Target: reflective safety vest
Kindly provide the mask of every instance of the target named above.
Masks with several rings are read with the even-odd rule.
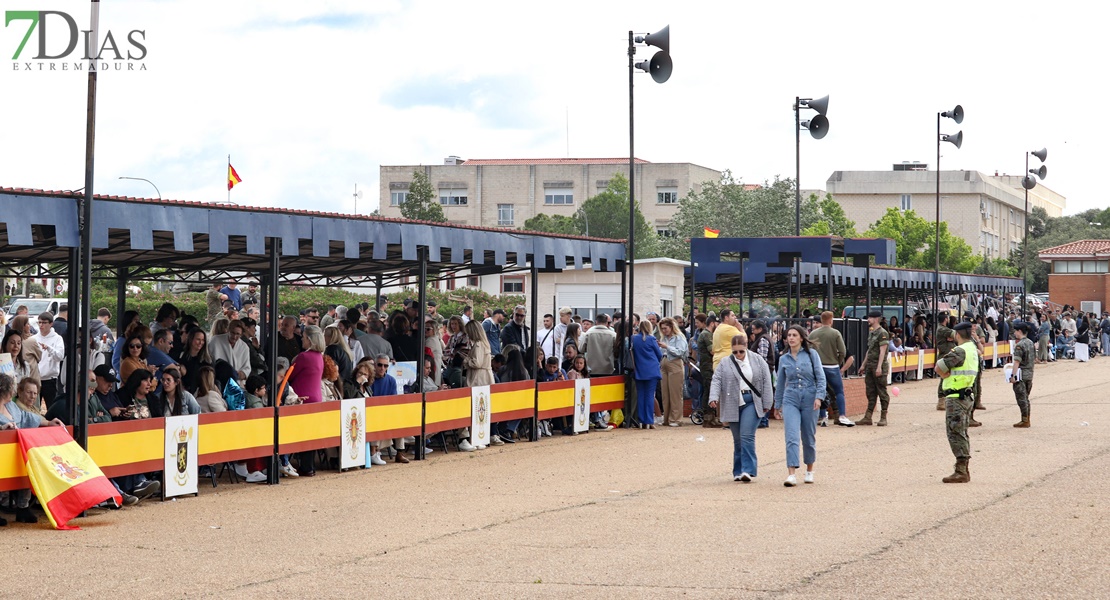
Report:
[[[973,386],[975,378],[978,374],[979,359],[976,345],[972,340],[959,345],[965,352],[965,360],[961,365],[950,371],[950,375],[942,381],[942,389],[946,392],[954,392],[969,389]],[[949,393],[947,397],[954,397],[955,393]]]

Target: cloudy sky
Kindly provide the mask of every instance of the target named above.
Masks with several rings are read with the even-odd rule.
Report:
[[[377,207],[379,165],[440,164],[444,158],[619,157],[628,154],[627,31],[652,32],[670,23],[674,75],[661,86],[644,74],[636,77],[636,156],[654,162],[690,162],[731,172],[749,184],[794,174],[793,98],[830,95],[830,133],[822,140],[802,139],[802,186],[819,189],[834,170],[885,170],[906,159],[935,164],[936,113],[962,103],[968,117],[960,127],[945,119],[944,133],[965,132],[963,149],[944,144],[942,168],[1021,173],[1025,151],[1048,147],[1049,187],[1067,196],[1069,213],[1107,205],[1100,194],[1107,134],[1101,29],[1110,9],[1096,4],[1010,2],[534,2],[260,1],[102,1],[101,35],[110,30],[124,53],[139,51],[125,41],[131,30],[145,30],[144,71],[110,71],[99,74],[95,192],[154,198],[152,186],[120,176],[149,178],[167,199],[225,202],[227,155],[244,181],[230,196],[238,204],[353,212],[355,185],[366,193],[357,210],[364,214]],[[0,29],[0,86],[4,119],[0,150],[0,186],[69,190],[83,186],[87,76],[81,71],[39,71],[36,60],[10,60],[27,30],[26,20]],[[88,3],[69,0],[7,0],[4,10],[56,10],[73,15],[81,29],[88,28]],[[61,17],[48,17],[48,52],[61,53],[68,37]],[[37,30],[21,58],[38,50]],[[636,58],[647,60],[655,50],[643,48]]]

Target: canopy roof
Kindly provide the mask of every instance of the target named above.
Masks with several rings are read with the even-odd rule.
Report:
[[[94,275],[115,276],[115,269],[127,268],[132,279],[202,274],[209,279],[221,279],[226,273],[263,272],[269,268],[269,240],[278,240],[282,280],[347,285],[376,281],[392,282],[420,266],[418,248],[427,248],[430,273],[468,269],[477,275],[535,267],[544,270],[591,267],[594,271],[614,271],[624,268],[625,249],[622,241],[341,214],[162,200],[96,196],[93,203],[91,239]],[[59,263],[57,275],[66,271],[70,251],[79,245],[78,204],[81,194],[0,187],[0,266],[17,269],[45,263]]]

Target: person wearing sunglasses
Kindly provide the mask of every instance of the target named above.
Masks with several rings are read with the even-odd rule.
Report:
[[[720,361],[712,376],[709,394],[709,406],[717,410],[720,420],[728,425],[733,437],[733,465],[732,469],[734,481],[749,483],[757,476],[757,459],[755,443],[755,433],[760,420],[772,408],[774,400],[770,370],[767,363],[758,353],[748,351],[746,334],[741,332],[731,338],[731,354]]]
[[[153,374],[158,368],[148,364],[147,360],[149,353],[148,347],[144,342],[142,331],[134,330],[125,340],[122,353],[123,357],[120,363],[120,381],[128,382],[131,373],[137,370],[146,370]]]

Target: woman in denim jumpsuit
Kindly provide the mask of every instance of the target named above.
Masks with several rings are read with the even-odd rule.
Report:
[[[798,453],[799,440],[803,449],[803,458],[806,465],[804,483],[814,483],[813,467],[816,459],[815,436],[818,411],[826,394],[826,382],[818,353],[813,347],[804,328],[796,325],[790,327],[785,334],[786,350],[779,359],[776,377],[775,404],[776,412],[781,414],[784,422],[788,476],[784,483],[785,487],[793,487],[797,483],[795,471],[800,465]]]

